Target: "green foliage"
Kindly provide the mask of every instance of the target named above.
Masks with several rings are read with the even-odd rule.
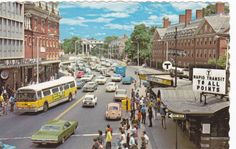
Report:
[[[71,53],[75,53],[75,42],[78,41],[76,44],[76,50],[78,51],[82,50],[81,49],[80,45],[79,47],[80,43],[79,45],[80,41],[79,43],[80,38],[75,36],[74,36],[69,39],[64,39],[63,44],[62,42],[62,47],[64,50],[64,51],[66,54]]]
[[[152,36],[155,30],[153,30],[157,27],[152,27],[150,28],[146,26],[144,25],[146,24],[138,24],[140,25],[135,25],[134,29],[129,40],[125,43],[125,51],[129,58],[134,61],[135,59],[137,62],[138,56],[138,47],[139,45],[140,57],[140,64],[141,64],[148,59],[150,59],[151,55],[151,42]]]
[[[210,59],[208,60],[208,64],[216,65],[216,66],[224,68],[226,67],[226,55],[222,55],[224,56],[220,56],[219,59]]]
[[[114,40],[118,39],[118,36],[107,36],[104,41],[104,48],[106,49],[110,48],[108,47],[110,43]]]
[[[205,16],[211,15],[216,13],[215,4],[209,4],[205,9],[204,7],[204,11],[203,9]],[[225,5],[225,13],[229,13],[229,6],[227,5]]]

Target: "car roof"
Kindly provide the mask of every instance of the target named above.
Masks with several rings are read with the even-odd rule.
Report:
[[[115,84],[117,83],[113,82],[109,82],[108,84],[116,85]]]
[[[84,99],[85,98],[88,97],[92,98],[96,95],[89,94],[85,95]]]
[[[118,103],[108,103],[108,107],[113,106],[121,107],[120,106],[120,104]]]

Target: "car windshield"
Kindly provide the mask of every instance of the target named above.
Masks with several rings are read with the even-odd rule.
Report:
[[[119,74],[115,74],[114,77],[120,77],[120,75]]]
[[[21,91],[22,90],[18,91],[16,98],[17,101],[35,101],[36,99],[36,93],[34,91],[28,90],[23,90]]]
[[[126,91],[124,90],[120,90],[116,91],[116,94],[126,94]]]
[[[85,100],[92,100],[94,98],[90,97],[85,97]]]
[[[116,106],[111,106],[107,109],[110,110],[118,110],[118,107]]]
[[[108,86],[114,86],[114,84],[108,84]]]
[[[93,86],[94,84],[94,82],[92,82],[88,83],[89,86]]]
[[[52,125],[47,125],[43,126],[40,130],[45,131],[58,131],[62,128],[60,126]]]
[[[98,79],[104,79],[104,77],[102,76],[98,76]]]
[[[84,75],[84,78],[89,78],[91,76],[87,75]]]

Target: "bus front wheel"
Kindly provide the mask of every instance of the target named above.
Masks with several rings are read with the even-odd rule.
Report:
[[[44,113],[45,112],[48,111],[48,104],[46,103],[44,103],[43,108]]]
[[[69,102],[72,101],[72,97],[73,98],[71,93],[70,92],[68,99]]]

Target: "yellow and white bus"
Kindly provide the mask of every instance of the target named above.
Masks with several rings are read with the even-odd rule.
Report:
[[[33,112],[44,111],[46,112],[49,108],[59,104],[63,102],[70,101],[74,98],[77,91],[77,88],[76,83],[74,77],[68,76],[64,77],[62,77],[58,79],[33,85],[22,87],[17,90],[16,97],[16,108],[18,112]]]

